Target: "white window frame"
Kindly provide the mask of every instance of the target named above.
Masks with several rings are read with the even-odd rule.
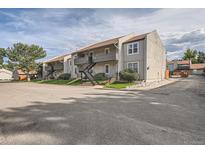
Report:
[[[127,68],[129,68],[128,65],[130,64],[137,63],[137,68],[138,66],[137,73],[139,73],[139,68],[140,70],[139,65],[139,61],[135,61],[137,62],[128,62],[127,64]]]
[[[128,43],[127,46],[127,55],[139,54],[139,42],[131,42],[133,43]],[[134,44],[137,44],[137,52],[135,54],[134,51]],[[129,53],[129,46],[132,45],[132,53]]]
[[[106,51],[107,49],[108,51],[108,55],[110,52],[110,48],[105,48],[104,50],[105,54],[107,54]]]
[[[104,67],[104,73],[108,75],[109,73],[110,75],[110,64],[105,64]],[[108,73],[106,73],[106,66],[108,66]]]

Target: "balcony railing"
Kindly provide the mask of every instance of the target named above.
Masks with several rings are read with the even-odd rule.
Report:
[[[58,63],[60,64],[54,64],[53,67],[54,70],[63,70],[63,68],[64,68],[62,63]],[[45,70],[48,71],[52,70],[52,67],[51,66],[47,66],[46,65]]]
[[[76,65],[81,64],[85,64],[89,62],[88,59],[87,55],[86,57],[78,57],[74,59],[74,62]]]
[[[58,63],[60,64],[55,64],[54,66],[54,70],[63,70],[63,68],[64,68],[62,63]]]
[[[100,62],[104,62],[113,60],[117,60],[116,52],[111,52],[107,54],[103,53],[97,54],[92,57],[92,62],[96,63]],[[91,57],[86,56],[84,57],[77,57],[74,61],[74,63],[78,65],[81,64],[86,64],[91,62],[91,59],[88,59]]]

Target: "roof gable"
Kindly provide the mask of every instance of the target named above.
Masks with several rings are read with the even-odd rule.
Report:
[[[125,43],[129,43],[135,41],[142,40],[146,38],[147,34],[148,34],[150,33],[146,33],[144,34],[138,35],[131,38],[124,42]]]

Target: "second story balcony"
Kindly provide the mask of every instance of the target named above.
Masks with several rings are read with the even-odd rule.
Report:
[[[54,63],[54,64],[46,66],[45,69],[47,71],[51,71],[53,69],[54,70],[63,70],[64,66],[63,67],[63,63]],[[53,67],[54,68],[52,68],[52,67]]]
[[[111,52],[107,54],[103,53],[98,53],[93,55],[92,57],[88,56],[80,57],[80,56],[75,58],[74,63],[76,64],[74,65],[79,65],[83,64],[92,63],[104,62],[108,61],[117,60],[117,57],[116,52]]]

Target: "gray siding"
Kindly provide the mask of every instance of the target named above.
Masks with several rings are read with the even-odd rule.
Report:
[[[123,46],[123,52],[122,56],[124,57],[122,57],[123,61],[123,69],[126,69],[127,67],[127,63],[132,62],[139,62],[139,75],[141,80],[145,79],[144,78],[144,71],[145,63],[144,59],[145,49],[145,41],[143,40],[139,40],[141,41],[133,41],[135,42],[139,42],[139,53],[137,54],[128,55],[127,51],[128,47],[128,44],[130,43],[125,43]]]

